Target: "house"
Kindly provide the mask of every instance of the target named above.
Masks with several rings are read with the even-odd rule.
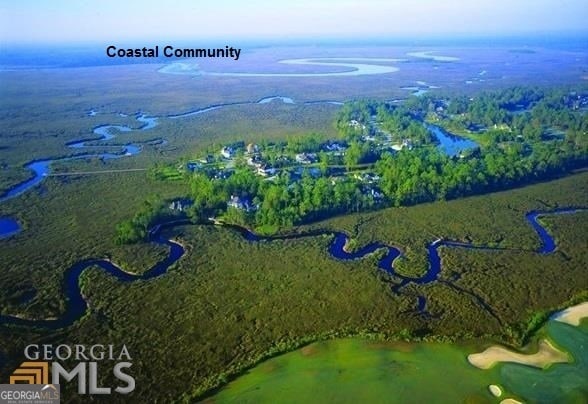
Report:
[[[296,154],[295,159],[297,163],[304,164],[311,164],[317,162],[318,160],[316,153],[298,153],[300,154]]]
[[[310,164],[310,160],[309,162],[308,160],[305,153],[300,153],[295,155],[295,160],[297,163],[306,164]]]
[[[322,173],[320,169],[316,167],[305,167],[307,168],[300,167],[296,167],[291,173],[291,180],[295,181],[300,179],[304,176],[302,175],[307,175],[313,178],[318,178],[322,176]]]
[[[254,167],[258,168],[262,166],[263,165],[263,161],[261,157],[261,156],[257,155],[257,154],[252,156],[247,159],[247,164]]]
[[[395,144],[391,146],[393,150],[398,151],[402,150],[403,148],[407,148],[410,150],[412,150],[413,146],[412,141],[409,139],[403,139],[401,144]]]
[[[495,130],[499,130],[511,132],[511,128],[506,124],[503,123],[499,125],[498,124],[494,124],[494,128]]]
[[[248,155],[249,154],[254,154],[259,152],[259,148],[258,145],[251,143],[249,145],[248,143],[246,150]]]
[[[226,146],[228,147],[223,147],[221,150],[221,154],[223,158],[229,159],[233,158],[235,154],[234,148]]]
[[[356,120],[354,119],[353,119],[349,121],[348,126],[352,127],[355,129],[364,129],[367,127]]]
[[[369,186],[362,189],[363,193],[369,197],[373,199],[378,201],[383,199],[384,195],[381,191],[381,190],[375,187],[374,187]]]
[[[184,212],[193,205],[193,201],[189,199],[178,199],[172,201],[169,206],[169,210],[180,212]]]
[[[323,145],[323,149],[327,152],[342,152],[346,150],[348,148],[343,144],[335,141],[331,141]]]
[[[276,168],[272,167],[268,165],[260,165],[257,169],[257,174],[265,177],[272,176],[276,174],[277,172]]]
[[[362,173],[356,173],[354,176],[355,178],[364,183],[371,184],[379,182],[380,178],[377,174],[373,173],[366,172]]]
[[[255,211],[257,207],[250,202],[247,198],[242,198],[238,196],[232,195],[227,203],[227,206],[233,208],[241,210],[248,212],[253,211]]]

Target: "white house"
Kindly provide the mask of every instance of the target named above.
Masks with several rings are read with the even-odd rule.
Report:
[[[407,148],[410,150],[412,150],[413,146],[412,141],[409,139],[403,139],[401,144],[395,144],[391,146],[393,150],[399,151],[406,147]]]
[[[380,178],[377,174],[373,173],[367,173],[363,172],[365,173],[357,173],[353,176],[362,182],[366,183],[371,184],[379,182]]]
[[[238,196],[232,195],[228,202],[227,201],[227,206],[230,207],[248,212],[256,210],[256,208],[249,200],[245,198],[241,198]]]
[[[353,119],[349,121],[348,126],[350,126],[356,129],[362,128],[360,129],[364,129],[367,127],[363,124],[354,119]]]
[[[262,166],[263,165],[263,161],[259,155],[253,155],[247,159],[247,164],[254,167],[258,168]]]
[[[230,147],[223,147],[221,150],[221,154],[224,158],[229,159],[233,158],[235,153],[233,149]]]
[[[178,199],[180,200],[175,200],[170,203],[169,208],[170,210],[174,211],[183,212],[189,208],[193,205],[193,201],[192,201],[188,199]]]
[[[265,177],[272,176],[276,174],[277,172],[276,168],[266,165],[262,165],[257,168],[257,174]]]
[[[300,163],[301,164],[311,164],[317,161],[318,161],[317,155],[314,153],[299,153],[301,154],[296,154],[295,158],[296,162]]]

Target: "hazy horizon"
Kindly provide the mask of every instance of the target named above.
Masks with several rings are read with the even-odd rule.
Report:
[[[179,46],[208,47],[223,46],[232,44],[245,46],[249,48],[289,46],[396,46],[417,47],[485,45],[510,46],[547,46],[551,44],[561,44],[588,48],[588,31],[551,31],[547,32],[533,32],[518,34],[494,34],[478,35],[464,34],[412,35],[387,35],[345,36],[317,36],[307,35],[291,36],[286,38],[265,36],[237,37],[220,36],[214,37],[194,37],[129,39],[114,40],[96,39],[72,39],[56,41],[13,41],[9,42],[0,37],[0,50],[36,48],[43,47],[49,49],[66,48],[81,48],[102,47],[108,45],[116,45],[120,47],[146,47],[171,44]]]
[[[11,44],[85,43],[187,41],[197,38],[210,41],[289,41],[293,38],[308,40],[315,38],[327,40],[411,39],[420,40],[442,37],[450,39],[473,37],[487,38],[561,36],[588,35],[585,21],[588,16],[588,5],[585,0],[524,0],[516,2],[497,0],[491,3],[467,3],[456,0],[441,2],[430,0],[415,2],[400,0],[372,0],[361,2],[326,0],[302,0],[294,2],[274,2],[267,0],[254,0],[244,3],[234,0],[220,0],[213,2],[192,2],[185,0],[162,2],[133,0],[126,2],[107,0],[98,2],[59,0],[48,2],[29,0],[14,2],[0,0],[0,36],[3,46]]]

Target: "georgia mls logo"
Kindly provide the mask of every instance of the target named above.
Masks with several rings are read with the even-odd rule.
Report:
[[[8,384],[0,385],[0,404],[59,404],[60,400],[60,392],[59,385],[47,384]],[[34,374],[32,377],[36,377]]]
[[[83,345],[60,345],[54,348],[50,345],[30,345],[25,348],[24,355],[30,361],[25,361],[10,375],[10,384],[0,385],[0,404],[53,404],[59,402],[60,393],[59,384],[70,382],[77,378],[78,393],[95,395],[116,393],[123,394],[131,393],[135,388],[135,379],[124,371],[132,366],[130,354],[124,344],[119,351],[112,345],[94,345],[87,347]],[[110,387],[98,386],[99,363],[101,370],[111,369],[116,379],[123,382],[117,386]],[[58,361],[78,362],[74,367],[68,370]]]
[[[59,385],[48,384],[49,374],[49,364],[46,362],[23,362],[19,368],[14,371],[10,378],[10,384],[6,384],[0,385],[0,404],[56,404],[60,402],[60,392]]]

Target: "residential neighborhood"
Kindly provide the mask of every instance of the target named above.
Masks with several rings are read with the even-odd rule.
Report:
[[[262,180],[272,182],[285,177],[290,184],[301,181],[306,177],[316,180],[320,178],[329,179],[333,186],[343,180],[352,182],[363,196],[377,203],[385,199],[380,186],[381,177],[375,173],[375,163],[387,154],[393,155],[405,149],[412,150],[417,147],[435,145],[435,135],[424,124],[416,122],[406,111],[397,112],[398,108],[380,110],[376,113],[364,113],[356,118],[357,109],[350,111],[345,121],[338,123],[343,139],[325,139],[316,135],[310,135],[285,142],[256,144],[240,141],[223,145],[215,150],[209,150],[205,155],[185,164],[184,168],[191,172],[200,172],[215,181],[229,179],[237,170],[248,170]],[[232,195],[226,203],[228,207],[252,213],[256,208],[246,195]],[[442,117],[448,105],[440,100],[435,105],[435,113]]]
[[[328,138],[314,133],[279,142],[247,143],[241,140],[210,148],[201,156],[183,163],[180,169],[199,174],[209,182],[227,181],[227,185],[218,185],[225,192],[223,205],[226,209],[249,213],[272,210],[276,207],[267,202],[266,210],[262,209],[267,197],[259,197],[258,192],[267,193],[270,185],[265,186],[261,184],[275,184],[284,194],[279,198],[286,198],[286,194],[300,195],[301,186],[331,187],[330,191],[320,191],[343,199],[336,202],[343,209],[348,210],[360,205],[369,207],[389,202],[387,195],[382,190],[383,185],[378,163],[383,159],[392,158],[400,153],[427,148],[437,148],[451,158],[463,158],[462,148],[478,147],[473,142],[446,134],[440,127],[424,122],[422,117],[415,116],[411,110],[385,103],[357,102],[342,112],[336,124],[341,138]],[[428,108],[432,119],[445,119],[448,105],[444,100],[432,101]],[[230,184],[235,183],[244,184],[258,183],[254,188],[246,185],[244,190]],[[326,206],[329,202],[325,200],[319,203]],[[320,196],[315,198],[318,205]],[[233,176],[237,176],[239,180],[233,180]]]
[[[223,146],[215,153],[209,153],[205,156],[186,163],[184,167],[189,171],[203,173],[213,180],[225,180],[234,174],[236,170],[246,169],[267,181],[275,181],[279,175],[287,174],[290,182],[300,181],[306,176],[315,179],[322,177],[330,178],[333,182],[339,179],[346,179],[354,181],[361,185],[359,188],[363,194],[377,201],[383,199],[383,195],[378,186],[380,178],[371,169],[374,162],[355,167],[351,170],[345,170],[345,154],[349,147],[348,142],[337,139],[329,139],[322,142],[316,147],[308,147],[302,146],[299,152],[291,151],[288,144],[271,144],[263,146],[253,143],[238,142]],[[227,207],[253,213],[257,208],[248,197],[232,195],[227,201]],[[377,139],[382,140],[382,143],[375,143],[376,138],[364,137],[360,142],[370,149],[393,152],[394,148],[388,147],[385,141],[386,134],[379,130]],[[368,130],[366,125],[357,126],[350,121],[350,125],[357,127],[366,132]],[[180,205],[173,205],[172,209],[181,210]]]

